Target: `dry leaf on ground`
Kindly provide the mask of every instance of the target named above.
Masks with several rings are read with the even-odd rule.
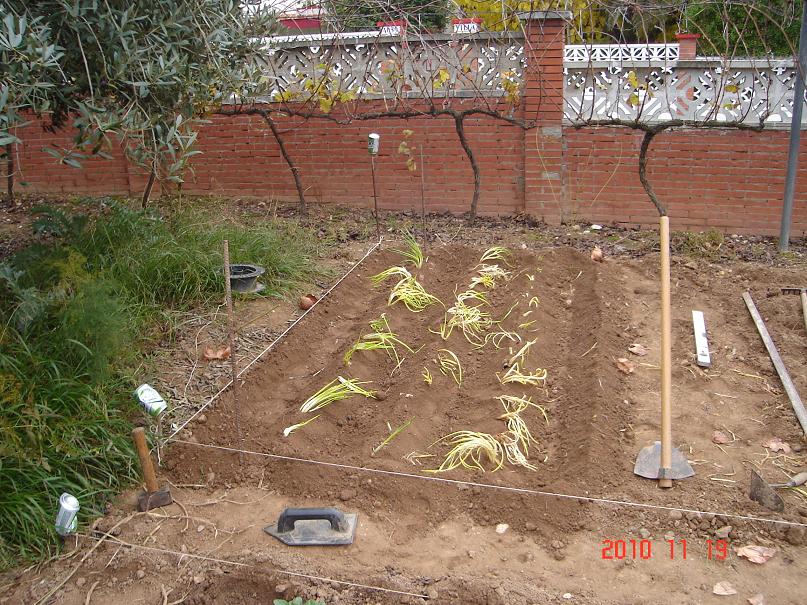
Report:
[[[626,358],[619,358],[616,362],[617,368],[622,372],[626,374],[632,374],[635,370],[636,364],[632,362]]]
[[[231,348],[228,346],[222,348],[216,349],[209,347],[205,348],[203,355],[203,359],[206,361],[217,360],[225,360],[229,358],[231,353]]]
[[[748,545],[736,549],[737,556],[746,558],[751,562],[757,564],[763,564],[773,557],[777,551],[775,548],[753,545]]]
[[[727,444],[732,442],[732,439],[722,431],[716,429],[713,433],[712,441],[716,444]]]
[[[738,594],[736,590],[728,581],[722,581],[715,584],[713,588],[713,594],[718,595],[725,596]]]
[[[638,343],[634,343],[627,349],[632,353],[638,356],[644,356],[648,354],[648,349],[643,345]]]
[[[771,452],[782,452],[786,454],[791,453],[791,448],[788,443],[784,442],[778,437],[773,437],[762,443],[762,446],[766,448],[771,450]]]
[[[759,593],[752,596],[747,599],[749,605],[765,605],[764,594]]]

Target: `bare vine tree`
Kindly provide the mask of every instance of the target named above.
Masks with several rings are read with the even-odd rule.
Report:
[[[564,120],[570,128],[609,127],[630,129],[644,133],[637,160],[640,183],[660,216],[668,213],[655,191],[647,173],[652,140],[663,132],[678,129],[736,129],[758,131],[778,122],[792,105],[793,56],[798,42],[792,35],[800,17],[791,0],[747,0],[740,4],[726,0],[646,0],[639,2],[624,0],[490,2],[490,13],[502,16],[485,24],[504,31],[465,35],[426,33],[417,12],[404,12],[395,3],[379,0],[359,3],[353,12],[342,3],[344,14],[326,15],[320,32],[268,39],[263,81],[251,97],[220,108],[220,114],[258,114],[267,122],[294,179],[302,211],[305,207],[303,178],[275,118],[282,115],[345,124],[382,118],[407,120],[443,118],[453,120],[458,141],[470,165],[474,185],[467,218],[473,223],[478,210],[482,176],[466,131],[465,120],[471,116],[484,116],[526,131],[537,127],[542,101],[528,111],[522,102],[527,67],[536,70],[541,89],[552,97],[564,97]],[[587,57],[566,69],[563,90],[541,74],[541,66],[526,66],[520,53],[517,61],[503,49],[531,44],[518,13],[569,7],[575,11],[565,15],[567,36],[577,40],[576,52]],[[693,65],[709,83],[680,91],[676,57],[670,54],[676,31],[700,35],[699,48],[709,56]],[[359,10],[369,11],[375,20],[405,23],[398,31],[345,32],[343,25],[369,16]],[[603,42],[615,45],[641,44],[650,50],[631,59],[631,49],[597,58]],[[415,3],[433,14],[441,2]],[[693,94],[699,97],[690,103],[681,102]]]

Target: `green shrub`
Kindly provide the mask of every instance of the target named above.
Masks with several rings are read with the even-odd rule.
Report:
[[[320,274],[315,266],[316,240],[299,227],[265,223],[247,226],[189,211],[166,219],[108,202],[75,216],[53,208],[40,208],[35,227],[45,239],[19,252],[7,264],[0,264],[0,509],[0,568],[53,554],[60,543],[53,527],[60,493],[68,491],[81,501],[80,521],[102,513],[106,500],[135,478],[134,455],[130,441],[131,418],[139,413],[131,395],[136,384],[126,375],[153,343],[148,334],[161,339],[179,313],[221,301],[223,293],[222,240],[229,238],[232,262],[250,262],[266,267],[264,295],[279,295]]]

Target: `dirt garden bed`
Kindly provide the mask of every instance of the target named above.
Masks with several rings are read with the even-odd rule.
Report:
[[[658,435],[658,331],[657,255],[635,259],[607,256],[604,263],[593,263],[587,253],[568,247],[529,248],[512,241],[511,278],[488,292],[492,317],[501,318],[518,302],[502,326],[521,335],[523,343],[477,348],[457,330],[445,341],[437,334],[446,310],[438,304],[414,314],[400,304],[386,306],[392,281],[373,289],[369,277],[402,261],[389,245],[368,258],[247,375],[239,392],[243,442],[238,442],[230,392],[209,408],[163,452],[164,473],[180,506],[126,520],[59,592],[55,602],[82,603],[95,582],[93,602],[112,602],[124,593],[130,602],[262,603],[299,594],[333,603],[421,602],[419,596],[445,603],[738,603],[759,592],[771,603],[803,603],[799,578],[807,569],[804,529],[740,519],[733,514],[803,522],[804,499],[787,493],[785,514],[774,515],[747,499],[748,469],[756,468],[771,481],[806,464],[799,428],[739,294],[750,287],[799,389],[807,390],[806,340],[797,298],[777,295],[778,286],[803,282],[803,271],[748,263],[711,264],[678,258],[673,269],[674,443],[686,453],[698,474],[665,492],[631,473],[637,451]],[[530,407],[522,414],[537,442],[528,451],[533,470],[507,463],[495,473],[459,469],[437,475],[425,472],[440,465],[448,449],[436,440],[456,430],[503,432],[501,394],[530,395],[548,414]],[[334,506],[360,513],[356,544],[343,548],[288,549],[262,531],[285,506]],[[485,246],[434,243],[425,250],[428,260],[416,274],[426,290],[450,306],[471,280]],[[282,429],[311,417],[299,412],[301,402],[339,375],[372,382],[377,398],[354,397],[325,406],[320,417],[285,438]],[[398,370],[383,351],[357,351],[347,368],[342,356],[383,312],[393,332],[412,348]],[[501,385],[505,364],[526,340],[533,340],[524,367],[548,370],[544,386]],[[705,311],[714,367],[704,371],[694,364],[691,309]],[[50,567],[39,584],[21,586],[8,602],[27,602],[46,593],[76,562],[74,557]],[[652,557],[602,558],[605,539],[651,540]],[[738,559],[733,548],[747,543],[777,548],[776,556],[762,566]],[[451,349],[462,364],[463,380],[459,385],[435,365],[439,349]],[[95,529],[109,529],[132,511],[129,495]],[[229,452],[221,446],[345,466],[339,467]],[[278,570],[400,591],[393,593],[282,573]],[[729,580],[738,596],[714,597],[712,586]],[[761,446],[775,436],[792,446],[788,455]],[[372,453],[394,427],[413,422],[379,451]],[[688,558],[670,550],[669,539],[688,541]],[[585,497],[641,503],[645,508],[586,501]],[[719,513],[705,516],[651,507],[677,507]],[[725,561],[715,550],[719,535],[729,544]],[[481,484],[465,485],[423,480],[434,476]],[[617,359],[629,358],[635,369],[628,374],[618,369]],[[635,342],[648,348],[644,357],[627,352]],[[356,466],[422,477],[367,473]],[[714,444],[716,429],[731,437],[730,443]],[[522,488],[523,494],[493,489],[483,485]],[[425,366],[434,376],[430,386],[421,377]],[[435,456],[405,459],[413,451]],[[574,500],[531,492],[574,495]]]
[[[368,277],[402,261],[396,253],[388,250],[371,257],[255,372],[240,391],[244,449],[412,473],[439,466],[448,448],[428,446],[454,430],[474,430],[496,435],[505,429],[498,395],[528,395],[547,410],[548,424],[537,409],[527,410],[523,415],[538,443],[530,453],[537,472],[510,465],[481,477],[460,469],[443,476],[525,488],[565,487],[603,475],[589,463],[592,458],[614,459],[617,444],[600,438],[587,440],[582,430],[592,409],[610,409],[610,428],[621,426],[619,407],[608,405],[598,384],[600,356],[579,359],[582,345],[594,337],[601,319],[590,288],[596,267],[572,250],[519,254],[511,260],[513,277],[487,292],[491,317],[502,317],[518,302],[500,328],[524,334],[521,342],[496,349],[492,343],[479,349],[457,330],[445,341],[436,333],[444,319],[445,308],[437,303],[416,314],[401,304],[386,307],[391,283],[373,288]],[[248,456],[240,466],[237,455],[184,444],[174,444],[168,464],[177,483],[203,483],[213,476],[216,483],[282,485],[304,497],[365,508],[379,521],[391,516],[403,531],[399,541],[430,533],[442,522],[465,513],[478,524],[498,523],[505,513],[511,526],[538,526],[549,544],[554,534],[581,529],[586,512],[577,502],[557,501],[539,512],[523,496],[497,495],[478,497],[480,489],[458,491],[439,484],[412,485],[412,479],[373,478],[296,463],[276,463]],[[482,251],[464,246],[436,247],[417,276],[428,292],[450,305],[458,290],[470,282]],[[298,412],[301,402],[339,374],[373,382],[365,387],[378,390],[375,400],[356,397],[325,407],[320,418],[284,439],[283,428],[311,417]],[[399,369],[390,375],[396,364],[382,351],[357,351],[346,369],[342,356],[383,312],[392,330],[417,353],[400,352],[405,358]],[[225,396],[206,417],[206,422],[179,436],[200,443],[238,447],[231,397]],[[507,361],[529,340],[537,341],[529,350],[529,368],[547,368],[546,388],[501,384],[497,376],[505,374]],[[450,375],[442,375],[435,362],[440,349],[451,349],[461,362],[463,378],[459,386]],[[411,420],[412,424],[376,454],[371,452],[397,427]],[[403,457],[412,452],[432,454],[408,463]],[[434,378],[430,386],[422,378],[425,366]]]

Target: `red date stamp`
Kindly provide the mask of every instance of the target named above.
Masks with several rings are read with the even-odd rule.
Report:
[[[601,560],[648,560],[658,556],[666,557],[672,560],[686,560],[691,554],[691,548],[688,544],[686,539],[668,539],[659,544],[647,539],[638,540],[634,539],[606,539],[601,542]],[[725,561],[729,556],[729,542],[725,540],[710,540],[704,542],[707,560]]]

